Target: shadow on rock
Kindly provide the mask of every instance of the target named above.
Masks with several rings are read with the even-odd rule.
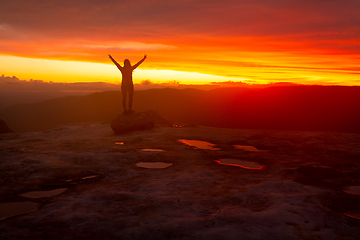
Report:
[[[140,131],[150,129],[155,127],[155,124],[160,124],[169,125],[169,123],[160,116],[158,112],[151,110],[145,112],[131,113],[123,114],[119,115],[112,121],[111,126],[112,129],[116,135],[119,135],[135,131]]]
[[[4,121],[0,119],[0,134],[3,133],[13,133],[13,131],[9,128],[5,122],[6,121]]]

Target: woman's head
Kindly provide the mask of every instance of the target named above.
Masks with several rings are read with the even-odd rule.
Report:
[[[125,59],[124,62],[124,66],[127,67],[131,66],[129,59]]]

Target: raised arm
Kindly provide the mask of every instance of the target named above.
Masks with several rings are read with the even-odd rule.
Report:
[[[137,63],[133,66],[132,67],[133,70],[137,68],[147,57],[146,53],[143,58],[144,59],[142,59]]]
[[[119,65],[115,60],[115,58],[114,60],[110,54],[108,55],[109,57],[112,61],[117,67],[121,72],[122,66]]]

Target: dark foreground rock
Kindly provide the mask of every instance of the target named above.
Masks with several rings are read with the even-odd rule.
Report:
[[[158,112],[152,110],[148,110],[150,111],[143,112],[123,114],[119,115],[113,120],[111,124],[111,128],[113,129],[114,133],[118,135],[136,131],[146,130],[155,127],[155,124],[168,124],[168,122],[161,117]]]
[[[0,119],[0,134],[3,133],[11,133],[13,132],[7,125],[4,121]]]
[[[356,190],[360,183],[360,134],[243,129],[217,128],[201,126],[194,128],[177,126],[165,127],[155,122],[155,128],[124,135],[114,135],[108,124],[89,124],[67,125],[52,131],[11,134],[0,137],[0,220],[0,240],[34,239],[69,240],[111,240],[115,239],[150,240],[195,240],[199,239],[210,240],[260,239],[271,240],[359,240],[360,232],[360,196]],[[235,164],[218,164],[219,159],[244,160],[265,166],[259,170]],[[31,198],[26,195],[54,192],[65,188],[64,192],[49,197]],[[165,168],[144,168],[139,164],[158,164],[159,162],[172,165]],[[262,152],[237,146],[252,146]],[[193,146],[188,140],[198,140]],[[199,142],[202,146],[196,147]]]

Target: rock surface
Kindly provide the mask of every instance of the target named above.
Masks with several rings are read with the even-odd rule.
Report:
[[[162,118],[157,111],[150,110],[145,112],[131,113],[123,114],[119,115],[112,121],[111,126],[115,134],[119,135],[135,131],[138,131],[150,129],[154,127],[156,123],[165,124],[167,124],[167,121]]]
[[[37,211],[12,216],[6,215],[0,222],[0,239],[41,239],[62,240],[67,239],[106,240],[120,239],[147,240],[166,240],[170,239],[185,240],[202,239],[211,240],[256,239],[321,240],[360,240],[360,220],[352,217],[360,212],[360,195],[346,193],[341,190],[360,185],[360,134],[216,128],[200,126],[196,127],[173,127],[157,126],[149,131],[139,131],[123,135],[114,135],[108,124],[89,123],[65,126],[46,132],[34,132],[0,135],[0,220],[1,216],[1,204],[36,203]],[[258,171],[230,165],[220,165],[216,160],[228,158],[248,161],[266,166]],[[23,196],[30,192],[55,190],[60,188],[69,188],[57,196],[34,199]],[[173,163],[169,167],[161,169],[141,168],[137,164],[144,163]],[[213,148],[205,149],[195,145],[194,140],[206,142]],[[254,151],[239,148],[239,145],[250,146],[262,151]],[[144,149],[162,149],[163,151],[141,151]],[[185,144],[191,140],[192,146]]]
[[[7,125],[4,121],[0,119],[0,134],[3,133],[11,133],[13,132]]]

